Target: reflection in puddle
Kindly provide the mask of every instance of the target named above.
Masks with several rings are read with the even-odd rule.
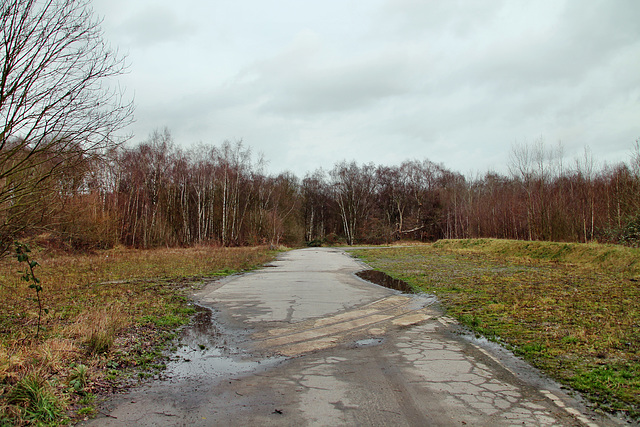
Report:
[[[393,278],[385,273],[380,271],[372,270],[364,270],[356,273],[357,276],[363,279],[376,284],[392,289],[400,291],[404,293],[416,293],[414,289],[410,285],[403,281],[398,279]]]
[[[258,360],[236,348],[232,347],[228,341],[229,334],[223,334],[212,319],[212,313],[210,309],[198,306],[196,314],[191,324],[182,330],[179,348],[172,357],[172,361],[167,364],[166,373],[168,377],[179,379],[191,379],[207,377],[215,377],[250,372],[282,361],[285,358],[263,358]]]

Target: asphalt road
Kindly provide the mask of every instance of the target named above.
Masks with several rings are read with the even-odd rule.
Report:
[[[425,295],[406,295],[359,279],[354,272],[367,268],[340,250],[319,248],[286,252],[274,263],[256,272],[209,283],[195,298],[201,305],[213,309],[203,311],[196,326],[185,330],[182,347],[169,365],[165,377],[113,398],[104,404],[100,417],[85,424],[100,426],[187,426],[238,425],[281,426],[381,425],[398,426],[615,425],[614,421],[588,412],[581,403],[563,392],[557,385],[497,346],[471,338],[451,319],[442,314],[435,298]]]

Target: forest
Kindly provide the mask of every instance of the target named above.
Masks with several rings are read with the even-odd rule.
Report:
[[[399,165],[379,165],[342,161],[327,171],[319,169],[301,178],[287,172],[276,175],[265,174],[265,160],[258,158],[241,141],[179,149],[168,129],[154,131],[145,141],[134,146],[111,148],[93,156],[73,155],[74,165],[43,176],[28,194],[14,195],[9,185],[3,186],[0,233],[4,250],[9,250],[14,240],[36,237],[43,243],[74,251],[105,249],[120,244],[134,248],[181,247],[205,244],[224,246],[268,245],[379,244],[401,240],[426,241],[488,237],[511,239],[580,242],[610,242],[636,246],[640,243],[640,142],[631,147],[628,161],[613,165],[598,165],[586,148],[583,156],[566,166],[560,146],[549,149],[542,141],[512,147],[508,176],[492,172],[470,178],[428,160],[407,160]],[[58,145],[54,156],[42,151],[43,164],[66,156]]]

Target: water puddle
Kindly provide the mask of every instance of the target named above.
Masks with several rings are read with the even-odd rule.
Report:
[[[371,338],[367,339],[364,339],[356,341],[355,344],[356,347],[367,347],[379,345],[383,343],[384,339],[382,338]]]
[[[212,311],[205,307],[197,306],[197,312],[191,324],[183,329],[180,336],[178,350],[173,354],[165,372],[166,376],[173,379],[188,379],[207,378],[247,373],[278,363],[285,359],[280,357],[257,359],[251,355],[232,345],[230,341],[231,334],[222,331],[213,318]]]
[[[357,276],[363,279],[376,284],[392,289],[400,291],[404,293],[416,293],[414,289],[410,285],[403,281],[398,279],[393,278],[385,273],[379,271],[373,270],[364,270],[356,273]]]

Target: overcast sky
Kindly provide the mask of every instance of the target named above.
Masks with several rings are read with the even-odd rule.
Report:
[[[102,17],[106,40],[128,56],[131,71],[120,79],[128,94],[136,97],[136,122],[131,128],[136,143],[145,140],[152,130],[169,127],[178,146],[189,147],[200,142],[214,144],[241,139],[257,154],[263,153],[273,174],[288,170],[301,177],[319,167],[329,169],[340,160],[390,165],[409,159],[429,159],[461,173],[495,171],[506,172],[512,144],[532,143],[542,138],[549,147],[561,142],[568,160],[580,156],[586,145],[600,162],[627,161],[636,139],[640,138],[640,1],[636,0],[494,0],[478,1],[432,0],[93,0],[94,11]]]

